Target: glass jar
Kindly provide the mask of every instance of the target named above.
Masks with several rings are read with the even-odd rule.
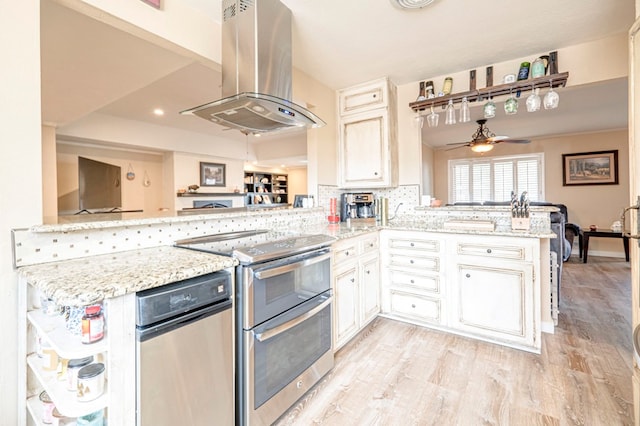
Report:
[[[535,60],[534,61],[531,67],[531,76],[532,78],[536,78],[541,77],[545,75],[545,65],[543,59],[539,57]]]
[[[40,401],[42,404],[43,409],[42,416],[42,422],[45,424],[51,424],[53,421],[53,413],[55,406],[53,402],[46,391],[42,391],[39,396]]]
[[[94,359],[93,356],[77,359],[72,359],[68,361],[67,368],[67,390],[72,391],[77,391],[78,381],[78,372],[84,367],[92,363]]]
[[[92,305],[86,307],[84,316],[82,318],[82,335],[81,339],[82,343],[89,344],[101,340],[104,336],[104,317],[102,313],[101,305]]]
[[[93,363],[81,368],[78,372],[77,383],[77,399],[82,402],[91,401],[96,399],[102,395],[104,391],[105,374],[105,366],[101,363]]]
[[[511,115],[516,114],[518,109],[518,103],[517,99],[513,96],[511,96],[505,101],[504,108],[506,114]]]
[[[104,417],[103,410],[100,410],[93,413],[81,416],[77,418],[76,423],[77,426],[104,426]]]

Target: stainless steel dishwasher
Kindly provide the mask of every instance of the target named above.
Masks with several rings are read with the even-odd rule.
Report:
[[[138,426],[187,425],[234,425],[234,388],[232,294],[232,274],[222,271],[143,291],[137,293],[136,330],[137,420]]]

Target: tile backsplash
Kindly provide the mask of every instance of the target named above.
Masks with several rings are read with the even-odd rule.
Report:
[[[328,210],[331,198],[337,198],[338,204],[338,212],[340,209],[340,197],[342,193],[359,192],[372,192],[375,198],[381,197],[385,197],[389,199],[389,212],[391,216],[398,208],[398,214],[402,214],[412,210],[420,204],[419,185],[402,185],[392,188],[358,189],[348,190],[342,189],[332,185],[318,185],[318,206],[322,207]]]

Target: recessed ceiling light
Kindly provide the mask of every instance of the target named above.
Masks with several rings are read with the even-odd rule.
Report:
[[[429,5],[435,1],[433,0],[390,0],[393,5],[400,8],[405,9],[417,9],[425,7]]]
[[[158,116],[163,116],[164,114],[164,110],[160,109],[161,108],[157,108],[153,110],[153,113]]]

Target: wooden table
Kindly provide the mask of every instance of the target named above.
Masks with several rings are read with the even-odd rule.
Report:
[[[625,252],[625,257],[626,261],[629,261],[629,237],[624,236],[622,232],[616,232],[609,230],[597,230],[593,231],[585,229],[580,231],[579,240],[580,251],[580,255],[583,259],[583,263],[587,263],[588,256],[589,240],[592,237],[619,238],[623,240],[623,244]]]

